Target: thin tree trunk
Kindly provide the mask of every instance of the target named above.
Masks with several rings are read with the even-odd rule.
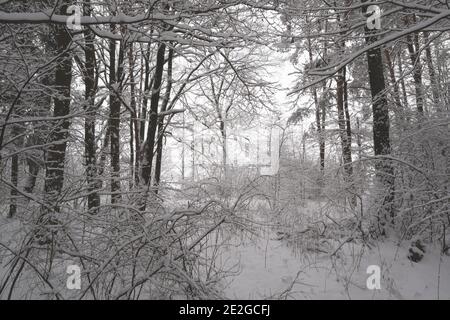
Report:
[[[123,52],[123,48],[122,43],[120,43],[119,50],[119,57],[117,65],[117,72],[116,69],[116,43],[114,40],[110,40],[110,64],[109,68],[110,72],[110,115],[109,119],[110,131],[110,152],[112,172],[111,173],[111,203],[116,203],[121,200],[120,189],[120,108],[121,104],[118,95],[121,91],[120,84],[122,72]],[[111,30],[115,31],[115,25],[111,25]]]
[[[34,189],[36,182],[38,173],[39,173],[40,166],[33,157],[28,156],[26,160],[28,168],[28,175],[26,184],[23,190],[27,193],[32,193]]]
[[[344,109],[346,128],[347,142],[350,152],[350,158],[351,160],[351,155],[352,135],[351,122],[349,109],[348,90],[348,83],[346,79],[346,70],[344,67]]]
[[[160,115],[158,122],[158,133],[157,150],[155,168],[155,188],[156,186],[155,192],[158,193],[158,187],[160,183],[161,174],[162,158],[163,149],[164,129],[164,116]],[[163,114],[167,109],[168,105],[172,88],[172,75],[173,53],[173,48],[170,48],[168,56],[167,79],[167,84],[165,93],[160,110]]]
[[[225,180],[227,177],[227,134],[226,125],[224,120],[221,116],[219,119],[220,130],[222,139],[222,156],[223,176]]]
[[[346,181],[349,185],[349,190],[353,190],[353,170],[351,148],[351,125],[348,107],[348,92],[346,74],[346,66],[337,73],[337,98],[338,120],[339,131],[342,150],[342,156],[344,164],[345,178]],[[343,17],[341,22],[341,14],[337,16],[338,23],[342,25],[344,30],[348,24],[348,13],[343,13]],[[345,40],[341,40],[337,42],[339,54],[344,54],[346,45]],[[356,200],[353,195],[351,198],[351,204],[354,205]],[[351,4],[349,0],[345,0],[345,5],[348,6]]]
[[[358,148],[357,150],[358,158],[357,169],[356,167],[357,174],[359,178],[358,185],[358,189],[361,194],[364,192],[363,187],[364,187],[365,179],[365,172],[363,172],[362,157],[362,137],[359,117],[356,118],[357,133],[356,140]]]
[[[319,146],[320,164],[322,172],[322,178],[324,178],[325,162],[325,143],[326,145],[325,138],[325,131],[326,127],[325,123],[326,119],[326,103],[325,96],[324,97],[322,103],[319,99],[319,107],[321,115],[321,122],[320,137]],[[324,42],[323,53],[324,51],[323,58],[327,60],[327,55],[328,49],[325,43]],[[325,94],[327,85],[327,81],[325,80],[322,87],[323,89],[323,94],[324,96]],[[328,30],[328,20],[325,20],[325,32],[329,31]],[[324,181],[321,182],[324,183]]]
[[[351,150],[351,143],[348,138],[348,133],[346,125],[345,112],[344,108],[346,97],[345,91],[346,87],[345,83],[346,81],[345,76],[345,72],[343,69],[338,72],[337,81],[337,100],[338,120],[339,132],[341,143],[342,152],[342,156],[344,164],[344,169],[346,173],[346,181],[351,184],[352,176],[353,172]]]
[[[397,56],[398,58],[398,69],[400,77],[400,80],[399,80],[401,87],[402,91],[403,103],[404,107],[403,110],[407,112],[409,109],[409,105],[407,95],[406,85],[405,84],[403,70],[403,63],[402,58],[401,51],[399,51]],[[407,119],[409,122],[409,113],[407,113]]]
[[[138,166],[139,161],[138,158],[138,145],[139,139],[137,107],[136,99],[135,80],[135,75],[134,71],[135,65],[133,45],[131,43],[128,53],[129,68],[130,84],[130,107],[132,111],[129,125],[130,127],[130,161],[131,177],[130,182],[131,186],[139,183]]]
[[[106,126],[106,130],[102,146],[99,153],[100,154],[100,158],[98,166],[98,170],[97,175],[99,179],[98,180],[98,184],[97,188],[99,189],[103,188],[103,180],[101,177],[105,171],[105,167],[107,158],[107,152],[109,147],[110,141],[110,128],[109,121]]]
[[[388,49],[385,49],[384,54],[385,52],[385,57],[387,64],[389,72],[391,84],[393,87],[394,94],[393,95],[396,106],[395,110],[394,112],[396,116],[400,123],[403,117],[403,108],[400,97],[399,87],[396,78],[394,66],[391,57],[391,55]]]
[[[361,160],[362,158],[362,139],[361,134],[360,121],[359,117],[356,118],[357,132],[357,139],[358,153],[358,160]]]
[[[323,178],[325,166],[325,143],[324,139],[323,128],[324,124],[320,122],[323,117],[323,114],[321,118],[321,107],[319,103],[317,93],[317,88],[312,88],[315,106],[316,126],[316,128],[318,137],[319,147],[319,158],[321,177],[319,183],[321,185],[323,185]]]
[[[430,79],[431,87],[432,91],[432,95],[434,107],[437,112],[441,112],[440,100],[439,93],[438,83],[434,66],[431,49],[431,43],[429,43],[429,36],[428,32],[424,32],[423,34],[426,45],[425,49],[427,66]]]
[[[181,169],[182,181],[186,180],[185,179],[185,114],[183,111],[182,118],[182,125],[183,123],[182,132],[182,159]]]
[[[96,117],[95,102],[96,87],[95,72],[95,67],[96,63],[94,41],[95,37],[93,33],[89,28],[85,28],[84,31],[85,47],[84,45],[85,61],[84,81],[85,85],[85,98],[86,104],[84,108],[85,112],[85,154],[86,176],[88,188],[88,208],[90,213],[95,213],[100,204],[100,198],[96,190],[97,185],[96,176],[96,153],[95,130],[95,121]],[[84,9],[84,14],[89,17],[91,13],[90,0],[87,0]]]
[[[415,90],[416,105],[419,117],[423,116],[424,112],[424,99],[422,83],[422,66],[420,56],[419,47],[419,43],[418,34],[414,33],[413,35],[409,34],[406,38],[407,46],[412,67],[413,67],[413,75]]]
[[[447,61],[449,59],[441,59],[446,56],[446,49],[440,49],[439,43],[435,48],[435,52],[437,64],[436,63],[437,71],[437,75],[438,81],[437,83],[440,94],[441,92],[441,97],[443,105],[443,111],[450,111],[450,80],[449,78],[450,72]]]
[[[150,88],[152,87],[153,83],[152,83],[154,78],[150,82],[150,52],[151,44],[148,44],[147,52],[144,56],[145,73],[144,82],[144,98],[142,102],[142,107],[140,116],[139,127],[139,160],[141,167],[144,160],[145,150],[140,149],[143,147],[145,149],[144,141],[145,135],[145,124],[147,120],[148,101],[148,97],[150,93]],[[141,175],[143,172],[143,167],[139,168]]]
[[[129,140],[130,154],[130,164],[129,162],[130,170],[129,188],[130,190],[134,187],[135,181],[135,157],[134,136],[134,129],[133,116],[131,116],[129,123],[129,128],[130,136]]]
[[[346,146],[347,150],[346,151],[347,155],[346,156],[348,161],[346,165],[348,167],[347,169],[349,180],[350,185],[348,190],[352,194],[350,197],[350,204],[353,209],[357,205],[357,200],[355,193],[354,195],[355,190],[353,173],[352,154],[352,134],[350,114],[349,110],[348,89],[346,77],[346,70],[345,66],[343,70],[344,82],[344,106],[345,124]]]
[[[323,181],[324,165],[324,158],[323,160],[324,153],[322,153],[323,140],[321,120],[321,116],[320,114],[321,112],[317,94],[317,89],[314,85],[311,89],[313,96],[315,108],[316,131],[317,131],[319,146],[320,171],[321,175],[319,181],[319,186],[322,186]],[[312,65],[313,61],[313,57],[312,53],[311,42],[309,38],[308,39],[308,49],[310,64]]]
[[[320,158],[321,166],[324,172],[325,166],[325,153],[326,141],[325,143],[326,138],[325,134],[326,126],[326,105],[324,100],[322,104],[319,101],[321,113],[321,131],[320,152]],[[326,86],[326,82],[325,80],[323,87],[325,88]]]
[[[145,142],[144,157],[145,157],[144,161],[142,165],[142,177],[146,186],[151,185],[151,180],[153,161],[153,156],[155,143],[155,139],[158,119],[158,107],[160,96],[163,72],[165,60],[165,51],[166,47],[165,43],[160,43],[158,48],[154,79],[153,83],[153,87],[150,104],[150,117],[148,130],[147,134],[147,138]]]
[[[10,192],[10,206],[9,211],[7,217],[11,218],[16,214],[17,210],[17,200],[18,194],[17,190],[18,184],[19,159],[19,156],[16,154],[12,156],[11,161],[11,183],[13,187]]]

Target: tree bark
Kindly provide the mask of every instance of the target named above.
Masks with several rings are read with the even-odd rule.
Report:
[[[397,64],[400,77],[400,82],[402,94],[403,103],[404,107],[403,110],[406,111],[406,118],[409,122],[409,115],[407,112],[409,109],[409,105],[407,95],[406,87],[404,79],[403,68],[403,64],[401,52],[399,51],[397,56],[398,58],[398,64]]]
[[[133,186],[133,183],[137,185],[139,182],[139,175],[138,171],[139,165],[139,134],[138,127],[139,129],[137,109],[136,94],[135,72],[134,74],[135,62],[133,44],[131,44],[128,52],[130,87],[130,106],[131,110],[130,129],[130,157],[131,179],[131,186]]]
[[[391,54],[388,49],[385,49],[384,51],[387,64],[389,72],[391,84],[393,87],[394,94],[393,95],[396,106],[395,110],[395,114],[400,123],[402,122],[403,116],[403,107],[401,102],[399,88],[395,73],[394,65],[391,58]]]
[[[423,116],[424,112],[424,99],[422,83],[422,65],[420,57],[420,53],[418,33],[414,33],[413,35],[409,34],[406,38],[407,46],[411,63],[413,70],[413,75],[415,90],[416,105],[419,117]],[[405,22],[408,23],[408,18]]]
[[[59,57],[57,60],[55,70],[55,84],[56,94],[54,98],[54,104],[53,117],[63,119],[55,122],[55,126],[50,135],[50,140],[52,143],[47,152],[45,181],[44,188],[48,202],[53,207],[55,211],[59,211],[57,204],[57,198],[62,191],[64,180],[64,173],[67,143],[69,132],[70,121],[68,117],[70,110],[71,92],[72,70],[72,59],[69,50],[71,42],[71,37],[64,25],[57,25],[53,27],[55,33],[56,53]],[[65,13],[67,8],[66,4],[61,6],[60,12]]]
[[[311,89],[313,95],[315,110],[316,129],[318,137],[319,149],[320,176],[319,185],[322,187],[325,162],[324,161],[324,144],[322,131],[321,116],[321,110],[320,105],[318,100],[317,89],[314,85]],[[310,64],[311,66],[313,63],[313,57],[311,43],[311,41],[308,37],[308,49]]]
[[[337,104],[338,118],[339,134],[341,142],[342,154],[343,161],[344,165],[344,169],[346,173],[346,181],[351,184],[353,172],[351,150],[351,141],[349,141],[349,137],[348,128],[351,130],[346,123],[344,106],[346,103],[346,84],[345,73],[344,68],[338,72],[337,80]]]
[[[144,67],[145,71],[144,80],[144,95],[141,108],[139,126],[139,142],[136,146],[136,152],[138,153],[136,156],[137,161],[139,161],[139,167],[137,168],[139,180],[140,180],[143,171],[142,164],[144,160],[145,152],[144,138],[145,140],[145,127],[147,118],[148,102],[148,97],[150,93],[150,89],[152,85],[153,80],[150,80],[150,56],[151,44],[148,44],[147,52],[145,54],[142,49],[142,55],[144,58]]]
[[[144,150],[144,161],[142,165],[142,177],[146,186],[151,185],[151,180],[153,161],[153,156],[155,143],[155,139],[158,119],[158,107],[160,96],[162,80],[163,71],[165,62],[165,51],[166,47],[165,43],[161,42],[158,48],[153,86],[150,104],[150,114],[149,125]]]
[[[24,188],[25,193],[32,193],[34,189],[36,182],[38,173],[39,173],[40,166],[34,158],[30,156],[28,156],[26,160],[28,168],[28,176],[26,184]]]
[[[155,168],[155,188],[156,186],[155,192],[158,193],[158,187],[160,183],[161,174],[162,158],[163,149],[164,129],[165,124],[164,121],[164,116],[160,115],[158,119],[158,133],[157,150]],[[172,77],[173,53],[173,48],[170,48],[168,55],[167,80],[167,84],[165,93],[160,110],[162,113],[166,111],[170,98],[172,87]]]
[[[85,155],[86,175],[88,195],[87,198],[89,212],[94,213],[96,212],[100,204],[100,197],[96,191],[97,185],[96,150],[95,133],[96,105],[95,107],[96,84],[95,68],[96,64],[94,40],[95,36],[89,28],[85,28],[84,31],[85,47],[84,45],[85,61],[84,79],[85,87],[85,99],[86,103],[84,108],[85,112],[85,144],[84,142],[85,149],[84,151]],[[91,12],[91,7],[90,0],[87,0],[84,7],[85,15],[90,16]]]
[[[373,126],[373,134],[374,150],[375,156],[389,155],[391,153],[390,138],[390,123],[388,105],[387,101],[381,47],[370,49],[366,54],[367,58],[369,78],[372,100]],[[387,215],[389,215],[392,223],[394,216],[394,208],[393,204],[394,196],[394,170],[389,161],[376,161],[376,178],[380,185],[383,191],[381,206],[377,216],[379,224],[380,234],[385,235],[385,223],[388,219]],[[369,45],[377,41],[377,34],[378,30],[369,30],[366,26],[365,31],[365,41]],[[363,14],[367,13],[367,6],[363,5]],[[363,4],[368,0],[362,0]]]
[[[117,72],[116,69],[116,43],[114,40],[110,40],[110,64],[109,68],[110,74],[110,114],[109,118],[110,132],[110,148],[111,166],[112,170],[111,175],[111,203],[116,203],[121,200],[120,189],[120,109],[121,103],[118,96],[121,91],[121,83],[123,56],[123,46],[121,41],[119,48],[119,57],[117,65]],[[111,30],[115,31],[115,26],[111,24]]]
[[[12,156],[11,161],[11,183],[13,187],[10,192],[10,206],[9,211],[7,217],[11,218],[16,214],[17,210],[17,200],[18,194],[17,190],[18,184],[19,159],[19,156],[16,154]]]
[[[436,112],[442,112],[442,109],[440,105],[440,101],[438,83],[434,66],[431,49],[431,44],[429,41],[429,36],[428,32],[424,32],[424,38],[426,45],[425,49],[428,72],[430,78],[430,82],[432,91],[432,95],[434,107]]]

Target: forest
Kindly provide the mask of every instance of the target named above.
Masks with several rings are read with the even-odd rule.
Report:
[[[0,300],[17,300],[304,299],[450,299],[450,1],[443,0],[0,0]]]

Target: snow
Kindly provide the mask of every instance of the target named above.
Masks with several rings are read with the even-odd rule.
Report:
[[[450,299],[450,257],[439,253],[439,248],[430,248],[421,262],[414,263],[407,259],[409,242],[399,244],[396,239],[388,239],[379,243],[371,249],[363,248],[360,244],[346,243],[335,257],[321,253],[299,252],[293,248],[288,247],[284,240],[277,240],[277,234],[272,228],[266,228],[259,237],[252,240],[236,241],[234,246],[229,246],[224,258],[231,265],[240,263],[240,273],[229,280],[225,292],[226,298],[241,299],[286,298],[291,299]],[[366,273],[368,265],[378,265],[381,269],[381,290],[369,290],[366,286],[367,278],[371,275]]]
[[[16,13],[11,13],[0,11],[0,22],[5,23],[38,23],[49,22],[61,24],[65,24],[70,16],[71,15],[62,15],[54,14],[52,10],[48,10],[44,12]],[[99,16],[92,17],[88,16],[80,16],[80,23],[83,25],[104,24],[108,24],[112,23],[117,24],[130,24],[148,20],[171,20],[175,18],[173,17],[162,14],[153,14],[150,16],[147,14],[141,14],[134,16],[128,16],[123,14],[114,16],[107,16],[103,17]]]
[[[283,226],[274,227],[273,217],[260,213],[254,219],[261,226],[256,234],[251,236],[245,233],[233,234],[227,246],[222,248],[221,260],[225,269],[232,269],[237,272],[227,278],[224,284],[224,297],[231,299],[450,299],[450,256],[440,254],[439,248],[428,245],[423,259],[416,264],[407,259],[410,242],[400,242],[396,239],[390,239],[374,242],[371,249],[356,242],[346,243],[336,255],[294,247],[276,232]],[[1,217],[0,222],[1,243],[12,246],[23,236],[23,232],[16,232],[22,228],[18,221]],[[378,265],[381,270],[381,290],[369,290],[366,286],[367,278],[371,275],[366,272],[369,265]],[[7,275],[9,258],[0,256],[0,280]],[[27,298],[28,294],[25,286],[14,293],[15,297]],[[311,209],[319,206],[309,203],[305,212],[312,215]],[[60,272],[64,277],[64,266],[59,266]],[[331,245],[338,248],[339,240]],[[328,252],[334,252],[333,248]]]

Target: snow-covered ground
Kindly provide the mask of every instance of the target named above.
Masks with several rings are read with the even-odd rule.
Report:
[[[383,299],[450,299],[450,256],[439,254],[439,248],[428,246],[422,262],[414,263],[407,259],[409,242],[405,241],[399,244],[397,240],[391,239],[376,243],[371,249],[352,242],[346,244],[334,255],[313,251],[307,251],[300,245],[295,248],[278,234],[273,226],[260,227],[259,235],[249,238],[242,234],[231,239],[230,245],[222,249],[221,261],[229,268],[236,265],[239,272],[227,278],[224,293],[227,298],[233,299]],[[1,239],[6,243],[14,243],[19,241],[21,235],[17,221],[2,218],[0,226]],[[381,270],[381,290],[369,290],[366,286],[367,279],[370,275],[366,273],[368,265],[378,265]],[[4,279],[9,258],[0,256],[0,280]],[[28,298],[26,291],[19,290],[14,296]],[[260,217],[259,222],[269,224],[269,218]],[[334,249],[340,242],[335,242]]]
[[[273,298],[303,299],[450,299],[450,256],[440,255],[438,248],[428,248],[423,260],[418,263],[414,263],[407,259],[409,242],[400,243],[389,239],[369,249],[353,243],[345,244],[336,255],[313,252],[300,252],[288,246],[284,240],[277,240],[277,235],[273,229],[268,226],[260,236],[249,241],[239,241],[239,245],[229,247],[225,254],[229,264],[240,263],[240,273],[229,279],[225,292],[227,298],[250,299]],[[365,284],[370,274],[366,273],[368,265],[378,265],[381,271],[381,289],[369,290]]]

